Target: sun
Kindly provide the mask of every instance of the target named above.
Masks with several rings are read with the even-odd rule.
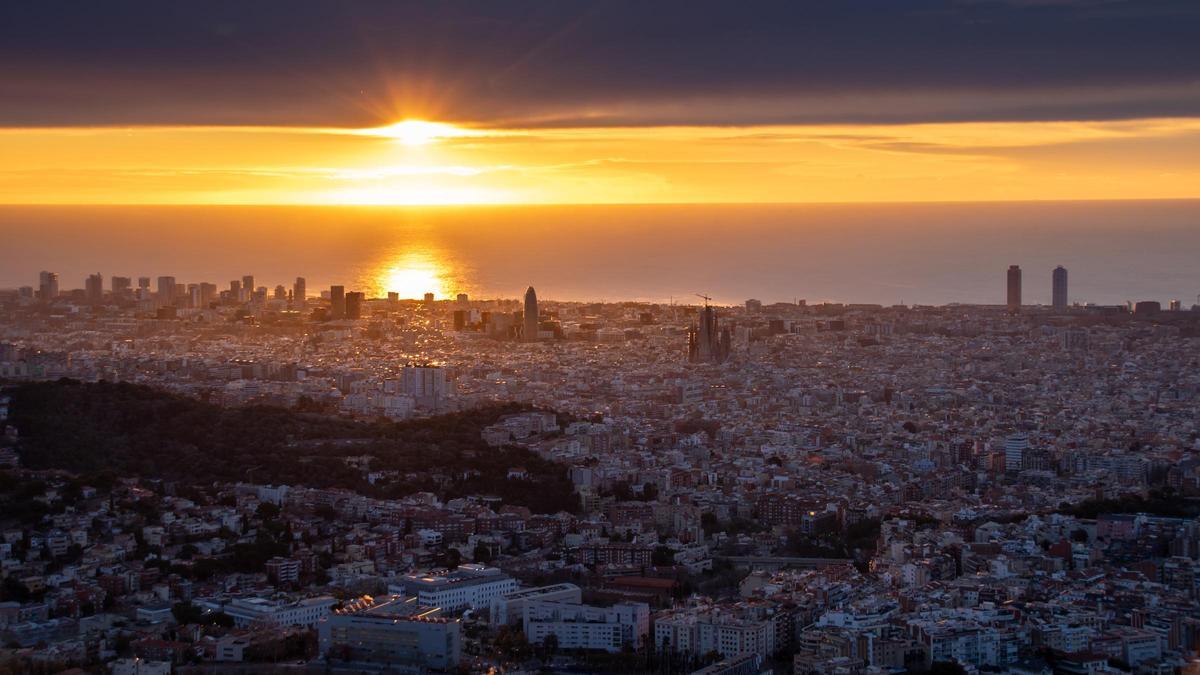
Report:
[[[322,133],[362,136],[391,139],[405,145],[414,146],[425,145],[448,139],[505,136],[517,135],[519,132],[491,129],[470,128],[449,123],[415,119],[406,119],[386,126],[354,129],[336,128],[321,129]]]
[[[405,120],[388,126],[365,130],[369,134],[395,139],[403,144],[413,146],[429,144],[442,139],[477,135],[476,132],[445,123],[416,120]]]

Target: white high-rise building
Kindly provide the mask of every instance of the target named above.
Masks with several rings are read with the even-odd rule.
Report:
[[[1008,437],[1005,442],[1005,465],[1006,471],[1013,472],[1021,471],[1024,455],[1029,448],[1029,440],[1027,435],[1023,433],[1016,433]]]

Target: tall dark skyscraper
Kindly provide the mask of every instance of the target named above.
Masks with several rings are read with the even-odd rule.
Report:
[[[217,285],[207,282],[202,282],[199,284],[200,292],[200,307],[205,308],[209,307],[212,303],[218,299]]]
[[[1052,305],[1054,310],[1059,311],[1065,311],[1068,304],[1068,273],[1066,269],[1060,265],[1053,270],[1052,277]]]
[[[1007,272],[1007,307],[1009,311],[1014,313],[1019,311],[1022,303],[1022,276],[1021,268],[1017,265],[1010,265]]]
[[[85,281],[85,294],[88,302],[93,303],[98,303],[102,301],[103,295],[103,278],[100,273],[89,275]]]
[[[122,300],[127,298],[131,295],[132,281],[131,277],[113,276],[111,279],[111,287],[114,300]]]
[[[523,340],[530,342],[537,341],[538,337],[539,315],[537,295],[534,289],[531,285],[527,290],[524,299],[524,321]]]
[[[345,318],[346,314],[346,296],[344,286],[338,285],[330,287],[330,318],[336,320]]]
[[[297,277],[293,285],[293,307],[297,308],[301,308],[305,307],[307,294],[306,287],[306,279],[303,277]]]
[[[365,298],[364,292],[351,292],[345,294],[344,304],[345,318],[350,319],[362,319],[362,308]]]
[[[159,306],[173,306],[175,298],[176,282],[175,277],[171,276],[161,276],[157,278],[157,302]]]

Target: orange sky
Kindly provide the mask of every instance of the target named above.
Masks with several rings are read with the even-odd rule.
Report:
[[[1200,198],[1200,117],[1099,122],[1028,122],[726,127],[664,127],[504,130],[413,124],[392,128],[357,130],[283,127],[0,128],[0,203],[387,204],[969,201],[996,200]]]

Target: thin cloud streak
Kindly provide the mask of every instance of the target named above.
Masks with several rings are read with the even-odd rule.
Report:
[[[97,202],[230,203],[586,203],[886,201],[964,201],[1054,199],[1200,197],[1200,118],[1087,122],[731,127],[646,127],[510,130],[477,129],[464,137],[437,126],[432,137],[394,138],[390,132],[283,127],[225,127],[55,128],[0,131],[0,203],[93,203]]]

